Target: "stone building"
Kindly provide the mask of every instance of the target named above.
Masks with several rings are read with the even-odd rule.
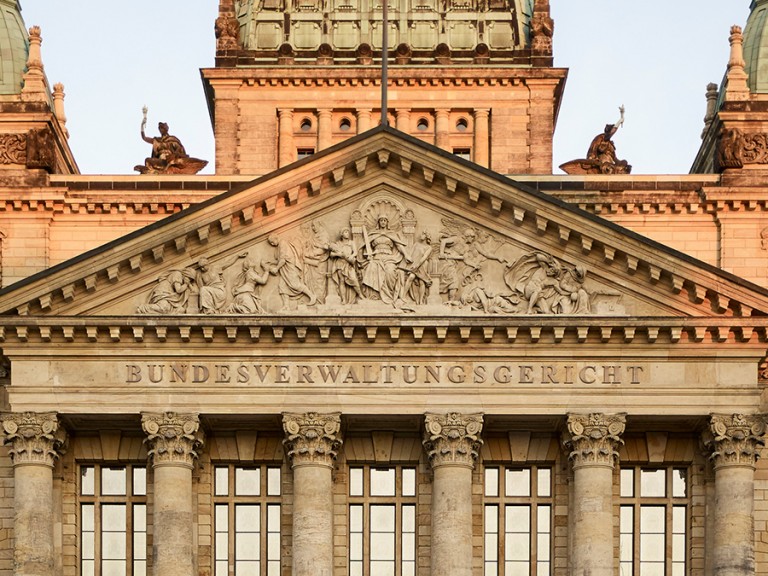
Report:
[[[217,143],[215,176],[182,175],[190,161],[177,142],[157,137],[143,175],[82,176],[67,143],[63,86],[51,87],[43,71],[39,29],[24,30],[16,0],[0,0],[3,36],[0,84],[0,330],[4,445],[0,457],[0,575],[300,576],[745,575],[768,573],[768,467],[758,458],[764,443],[768,312],[765,77],[762,49],[767,2],[755,0],[746,30],[731,29],[731,56],[724,86],[711,88],[702,149],[689,176],[631,175],[609,144],[612,126],[578,163],[580,174],[553,175],[552,138],[567,71],[553,66],[548,0],[394,0],[390,5],[390,127],[380,125],[381,5],[370,0],[220,0],[216,67],[202,71]]]

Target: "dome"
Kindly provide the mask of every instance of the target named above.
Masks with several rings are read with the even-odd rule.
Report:
[[[748,85],[752,93],[768,93],[768,0],[753,0],[750,13],[744,33],[744,50],[745,70],[748,75]]]
[[[28,53],[28,38],[24,23],[20,13],[21,9],[18,0],[0,0],[0,95],[15,94],[20,94],[22,87],[22,77],[25,70]]]

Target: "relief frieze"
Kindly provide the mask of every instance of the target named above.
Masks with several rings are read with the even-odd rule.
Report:
[[[391,194],[379,194],[346,212],[304,222],[298,229],[275,233],[222,260],[211,253],[184,267],[160,273],[152,290],[135,306],[135,313],[146,315],[206,314],[211,315],[329,314],[334,315],[355,313],[386,315],[416,313],[430,315],[472,314],[489,315],[625,315],[620,293],[592,281],[585,266],[568,263],[544,251],[522,248],[459,218],[442,218],[416,206],[411,207]]]

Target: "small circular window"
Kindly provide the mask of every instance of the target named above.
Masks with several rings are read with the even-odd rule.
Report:
[[[456,129],[460,132],[465,132],[468,128],[468,123],[466,119],[462,118],[457,121],[456,125]]]
[[[343,118],[340,122],[339,126],[340,130],[345,132],[350,130],[351,128],[351,121],[347,118]]]
[[[301,122],[300,127],[301,131],[306,132],[310,131],[312,128],[312,121],[308,118],[304,118]]]
[[[417,130],[420,131],[427,131],[429,128],[429,123],[427,119],[425,118],[420,118],[417,123]]]

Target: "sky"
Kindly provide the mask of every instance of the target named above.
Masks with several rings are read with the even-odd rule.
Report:
[[[550,0],[554,26],[555,66],[570,68],[555,133],[554,172],[561,163],[584,156],[593,137],[618,118],[620,104],[626,108],[626,122],[614,138],[619,158],[629,160],[635,174],[687,174],[698,149],[706,105],[706,84],[722,80],[729,54],[728,32],[732,24],[745,25],[751,0]],[[119,2],[100,0],[21,0],[25,24],[41,26],[43,63],[50,83],[63,82],[66,94],[65,107],[71,146],[83,174],[131,174],[150,152],[139,133],[143,105],[149,108],[147,134],[155,135],[158,121],[168,122],[171,133],[179,137],[190,155],[212,161],[202,173],[212,173],[215,155],[212,129],[199,69],[214,66],[215,46],[213,27],[219,0],[134,0]]]

